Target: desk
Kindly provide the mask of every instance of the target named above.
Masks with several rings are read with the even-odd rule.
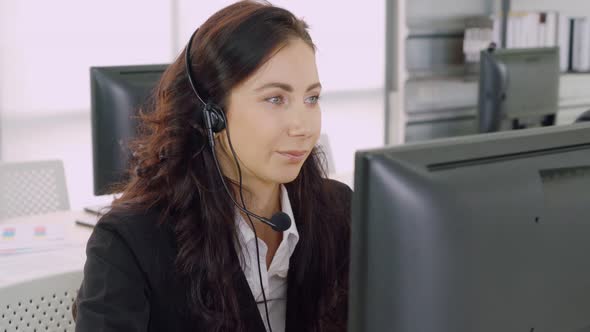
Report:
[[[85,250],[86,244],[93,228],[76,225],[75,220],[82,219],[87,220],[95,219],[98,217],[88,213],[77,211],[62,211],[41,215],[12,218],[0,221],[0,224],[8,223],[25,224],[63,224],[65,227],[65,239],[69,247],[46,251],[0,256],[0,288],[35,279],[61,273],[77,271],[82,271],[86,259]]]

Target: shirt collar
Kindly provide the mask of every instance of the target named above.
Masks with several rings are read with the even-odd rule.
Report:
[[[287,190],[285,186],[281,184],[281,206],[282,212],[288,215],[291,221],[290,227],[283,233],[284,238],[290,239],[293,238],[296,242],[299,238],[299,234],[296,225],[295,220]],[[290,255],[295,250],[294,245],[290,250]],[[291,247],[291,239],[290,242]]]

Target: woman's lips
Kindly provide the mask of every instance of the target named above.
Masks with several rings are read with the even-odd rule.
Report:
[[[284,157],[290,162],[295,163],[302,161],[305,157],[307,153],[307,151],[301,150],[289,150],[287,151],[278,151],[279,154]]]

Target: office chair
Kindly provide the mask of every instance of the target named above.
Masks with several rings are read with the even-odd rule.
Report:
[[[0,332],[45,331],[73,332],[76,328],[71,312],[74,301],[77,295],[77,290],[82,280],[83,275],[82,271],[58,274],[48,277],[25,282],[0,288]]]
[[[587,111],[579,116],[576,120],[575,122],[577,123],[590,121],[590,110]]]
[[[4,163],[0,163],[0,220],[14,217],[40,214],[69,209],[69,202],[63,165],[62,161],[56,160],[49,161],[14,162]]]

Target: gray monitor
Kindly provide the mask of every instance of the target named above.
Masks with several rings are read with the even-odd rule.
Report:
[[[129,157],[128,144],[136,135],[137,120],[136,116],[139,108],[145,103],[147,98],[156,85],[168,65],[140,65],[128,66],[94,67],[90,68],[91,88],[91,110],[93,157],[94,195],[112,194],[111,186],[128,178],[127,169]]]
[[[590,332],[590,143],[590,123],[479,135],[375,150],[360,151],[356,154],[355,187],[353,201],[349,314],[349,331],[442,332]]]
[[[503,130],[519,129],[542,126],[549,126],[555,124],[555,119],[558,108],[560,75],[559,62],[559,48],[503,49],[497,49],[491,48],[481,52],[478,103],[478,115],[479,131],[483,133],[492,132]]]

